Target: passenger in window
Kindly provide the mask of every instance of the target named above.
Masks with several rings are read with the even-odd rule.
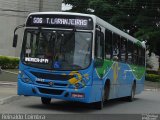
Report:
[[[118,59],[118,56],[113,56],[113,60],[118,61],[119,57]]]
[[[106,58],[109,59],[111,58],[111,55],[110,54],[106,54]]]
[[[53,53],[51,49],[50,50],[46,44],[45,49],[45,55],[44,53],[45,57],[45,58],[52,59],[53,55]]]
[[[118,61],[120,52],[119,53],[119,48],[118,44],[119,44],[116,40],[117,44],[115,44],[115,46],[113,48],[113,60],[114,60]]]

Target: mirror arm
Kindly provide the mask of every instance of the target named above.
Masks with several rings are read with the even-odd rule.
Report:
[[[21,25],[20,25],[16,27],[14,31],[14,36],[16,32],[19,28],[21,28],[25,27],[25,24]]]
[[[17,26],[14,30],[14,35],[12,47],[15,47],[16,49],[17,44],[18,34],[17,36],[16,31],[20,28],[26,27],[25,26],[25,24]]]

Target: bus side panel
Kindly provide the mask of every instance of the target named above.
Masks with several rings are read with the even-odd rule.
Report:
[[[136,84],[136,94],[140,94],[144,89],[144,84]]]
[[[93,71],[93,79],[92,77],[93,80],[92,85],[94,89],[93,89],[92,93],[93,97],[93,101],[96,102],[101,100],[102,90],[103,86],[102,82],[104,81],[98,76],[96,69]]]
[[[143,73],[143,74],[139,74],[140,70],[138,69],[142,69],[142,68],[134,66],[129,65],[125,63],[113,62],[112,63],[109,68],[105,67],[105,68],[106,69],[102,69],[104,66],[101,68],[101,74],[103,70],[103,77],[100,76],[97,69],[96,68],[93,74],[93,85],[101,85],[103,90],[103,88],[105,84],[106,80],[110,80],[110,90],[109,99],[112,99],[122,97],[130,96],[132,87],[134,80],[136,81],[136,94],[140,93],[144,88],[144,75],[143,77],[144,71],[144,70],[140,73]],[[138,76],[141,79],[137,79]]]
[[[117,79],[118,83],[118,97],[122,97],[129,96],[131,94],[131,90],[134,79],[134,77],[132,73],[132,71],[128,65],[124,63],[118,63],[119,65],[118,80]]]
[[[145,73],[140,81],[137,81],[136,88],[136,94],[137,94],[141,93],[144,89],[144,85],[145,77]]]
[[[134,83],[135,80],[136,84],[136,94],[137,94],[143,91],[144,87],[144,72],[145,72],[143,67],[133,66],[123,63],[119,63],[120,68],[118,69],[120,69],[118,75],[119,73],[118,82],[118,97],[121,97],[130,96],[133,83]]]

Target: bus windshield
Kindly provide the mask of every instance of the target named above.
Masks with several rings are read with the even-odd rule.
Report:
[[[67,31],[53,30],[26,30],[24,35],[24,39],[22,53],[22,59],[23,63],[34,67],[47,69],[64,70],[78,70],[87,68],[90,64],[91,60],[91,49],[92,37],[92,33],[90,32],[71,31],[65,30]]]

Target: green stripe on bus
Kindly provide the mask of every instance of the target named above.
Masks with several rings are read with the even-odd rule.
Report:
[[[138,81],[139,80],[140,80],[143,76],[145,73],[145,67],[141,66],[134,65],[130,65],[131,69],[132,69],[133,73]]]
[[[113,65],[113,61],[109,60],[104,60],[103,66],[101,67],[96,68],[97,72],[100,77],[103,77],[104,74],[108,72],[108,71],[111,67]]]

